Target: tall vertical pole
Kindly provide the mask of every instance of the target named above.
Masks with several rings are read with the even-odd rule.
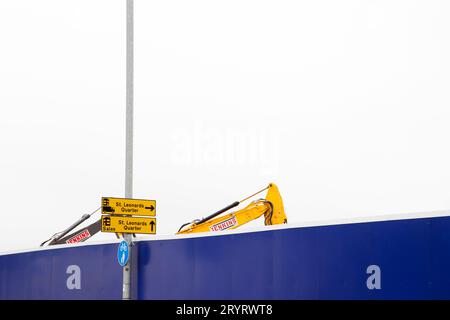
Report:
[[[133,192],[133,121],[133,12],[134,0],[126,0],[126,153],[125,176],[125,198],[132,198]],[[130,300],[131,266],[132,257],[131,256],[132,234],[124,234],[124,239],[128,242],[130,249],[128,262],[123,269],[123,300]]]

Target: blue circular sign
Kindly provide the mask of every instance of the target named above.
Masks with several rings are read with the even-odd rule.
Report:
[[[129,257],[129,246],[127,242],[126,241],[122,241],[119,245],[117,253],[117,256],[119,264],[123,267],[127,264]]]

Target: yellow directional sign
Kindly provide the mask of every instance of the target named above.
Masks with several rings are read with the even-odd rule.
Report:
[[[133,217],[129,217],[113,216],[105,215],[100,219],[102,219],[101,230],[102,232],[123,233],[148,234],[156,234],[156,218]]]
[[[102,197],[102,214],[132,215],[143,216],[155,216],[156,212],[156,200],[148,200],[132,199],[122,198]]]

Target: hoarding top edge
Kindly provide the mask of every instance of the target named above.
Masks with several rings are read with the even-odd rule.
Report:
[[[218,232],[210,232],[190,234],[172,235],[140,236],[134,240],[135,242],[142,241],[175,240],[179,239],[205,237],[218,236],[225,236],[234,234],[258,232],[271,231],[286,229],[327,226],[349,224],[380,222],[400,220],[408,220],[430,218],[450,217],[450,210],[443,210],[439,211],[433,211],[417,213],[398,214],[364,217],[317,221],[310,221],[298,223],[291,223],[279,225],[252,227],[245,227],[238,229],[230,230],[226,230]],[[121,239],[110,240],[83,242],[75,244],[66,244],[18,250],[13,250],[5,252],[0,252],[0,256],[5,255],[47,250],[63,249],[91,245],[95,245],[114,244],[119,243]]]

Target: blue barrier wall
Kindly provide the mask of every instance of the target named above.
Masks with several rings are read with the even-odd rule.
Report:
[[[137,242],[139,272],[137,298],[142,299],[450,299],[450,216],[403,220],[283,229],[202,237]],[[121,299],[122,271],[116,260],[117,244],[102,244],[40,251],[0,256],[0,299]],[[78,265],[81,271],[81,288],[67,289],[68,265]]]
[[[0,299],[122,299],[122,269],[117,262],[116,254],[117,250],[117,244],[105,244],[47,250],[5,255],[0,256]],[[76,281],[71,281],[71,276],[79,277],[80,283],[80,288],[72,288]],[[77,266],[79,270],[79,275],[77,271],[72,266]]]

